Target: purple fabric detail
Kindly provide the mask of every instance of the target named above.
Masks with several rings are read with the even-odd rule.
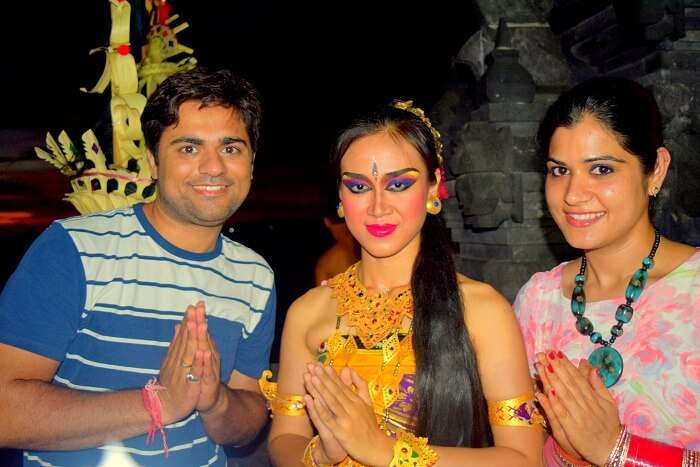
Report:
[[[396,401],[391,405],[390,410],[403,418],[410,420],[414,419],[416,415],[416,407],[414,395],[415,374],[405,374],[399,384],[399,395]]]
[[[531,423],[532,421],[531,413],[528,410],[528,405],[527,403],[523,403],[516,409],[515,414],[520,419]]]

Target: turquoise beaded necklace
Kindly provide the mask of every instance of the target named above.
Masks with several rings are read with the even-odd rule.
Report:
[[[615,313],[616,324],[611,327],[609,340],[605,340],[600,332],[595,331],[593,325],[589,319],[584,316],[586,302],[584,289],[587,260],[585,254],[582,258],[580,269],[575,278],[575,283],[571,299],[571,310],[576,320],[575,326],[578,332],[589,337],[592,343],[602,345],[591,353],[588,360],[592,367],[597,368],[606,387],[610,387],[618,381],[623,371],[623,359],[619,352],[611,346],[623,333],[623,326],[631,321],[634,311],[632,304],[640,297],[648,277],[648,270],[654,267],[654,260],[661,238],[659,232],[655,230],[655,239],[649,255],[642,260],[642,267],[634,272],[626,288],[625,295],[626,302],[618,307]]]

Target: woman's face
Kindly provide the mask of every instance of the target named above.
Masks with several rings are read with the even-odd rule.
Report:
[[[386,131],[360,138],[351,144],[341,160],[341,181],[339,196],[344,208],[347,226],[364,251],[377,258],[385,258],[404,252],[418,252],[420,244],[420,232],[426,217],[426,202],[430,194],[435,194],[438,184],[430,184],[426,165],[417,149],[402,138],[393,136]]]
[[[632,231],[649,224],[648,209],[649,177],[644,174],[640,160],[621,146],[614,135],[594,117],[587,115],[572,127],[560,127],[555,130],[550,142],[545,188],[547,202],[550,212],[569,244],[576,248],[587,250],[598,248],[626,240]]]

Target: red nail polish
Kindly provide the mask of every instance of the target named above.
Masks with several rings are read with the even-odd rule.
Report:
[[[556,396],[555,390],[552,388],[550,391],[552,396]]]
[[[561,359],[564,358],[564,354],[560,351],[557,352],[557,357]]]
[[[548,364],[547,367],[547,371],[551,373],[553,373],[553,368],[551,364]]]
[[[550,351],[548,354],[548,356],[550,360],[554,360],[556,355],[555,354],[553,351]]]

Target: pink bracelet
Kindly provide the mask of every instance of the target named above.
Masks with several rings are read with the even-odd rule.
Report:
[[[148,382],[142,390],[141,394],[145,408],[150,415],[151,421],[147,437],[146,443],[151,444],[154,440],[156,431],[160,432],[162,438],[164,453],[167,458],[168,454],[168,448],[166,436],[162,420],[162,415],[161,404],[158,395],[158,391],[165,390],[166,388],[157,384],[157,380],[154,376]]]

